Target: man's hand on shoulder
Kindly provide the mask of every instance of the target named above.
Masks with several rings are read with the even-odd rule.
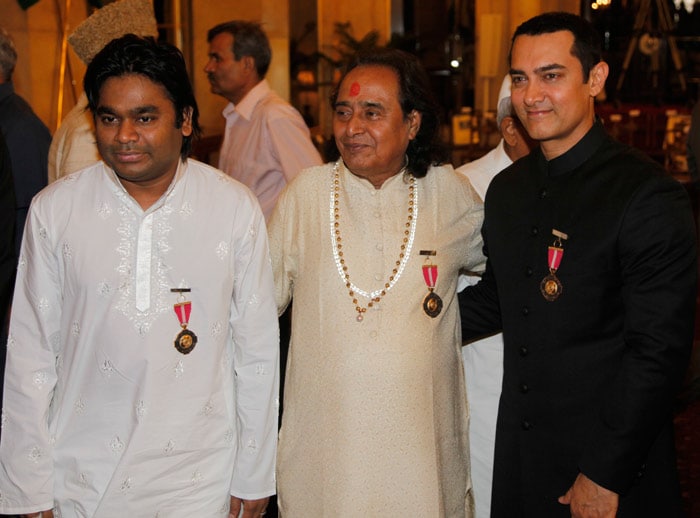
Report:
[[[20,515],[20,518],[51,518],[55,517],[52,510],[47,510],[39,512],[24,514]]]
[[[618,494],[603,487],[597,484],[587,477],[582,473],[580,473],[571,488],[562,496],[558,499],[559,503],[570,506],[570,510],[572,518],[614,518],[617,512],[619,500]]]
[[[269,501],[269,497],[255,500],[244,500],[231,495],[229,518],[238,518],[239,515],[245,518],[256,518],[265,515]],[[241,514],[241,506],[244,512]]]

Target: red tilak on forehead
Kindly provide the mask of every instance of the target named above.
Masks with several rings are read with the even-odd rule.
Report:
[[[360,86],[358,82],[353,82],[351,85],[350,90],[349,92],[351,96],[357,96],[360,92],[361,87]]]

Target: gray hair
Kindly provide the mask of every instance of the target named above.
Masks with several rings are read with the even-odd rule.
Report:
[[[502,98],[498,103],[496,120],[497,122],[497,126],[500,128],[501,123],[505,117],[510,117],[514,116],[512,104],[510,95]]]
[[[17,61],[17,54],[14,42],[8,32],[4,28],[0,27],[0,73],[4,82],[10,81]]]

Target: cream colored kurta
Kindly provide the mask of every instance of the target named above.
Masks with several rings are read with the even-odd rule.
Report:
[[[440,516],[459,517],[471,515],[468,438],[468,414],[462,372],[459,315],[455,294],[459,269],[479,269],[482,262],[480,233],[482,206],[468,181],[448,167],[432,168],[426,177],[418,180],[417,225],[409,260],[398,281],[377,306],[369,309],[360,323],[349,293],[338,272],[330,236],[333,163],[307,170],[284,191],[269,226],[278,304],[281,310],[294,298],[291,342],[287,369],[283,420],[278,455],[278,488],[280,509],[286,517],[321,516]],[[340,165],[340,225],[344,256],[351,281],[368,292],[383,287],[398,259],[408,213],[409,187],[401,174],[391,178],[378,190],[367,181],[351,174]],[[421,250],[434,250],[439,272],[435,291],[444,301],[443,311],[434,319],[424,313],[422,303],[428,292],[421,269],[426,257],[419,255]]]

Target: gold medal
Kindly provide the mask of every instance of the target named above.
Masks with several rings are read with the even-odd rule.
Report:
[[[554,274],[550,274],[543,279],[540,284],[540,290],[544,298],[548,301],[553,301],[557,299],[561,294],[563,290],[563,286],[559,280]]]
[[[194,348],[198,341],[197,337],[192,331],[187,328],[191,312],[192,305],[191,301],[186,300],[184,293],[192,291],[188,288],[172,288],[171,292],[181,293],[178,301],[173,307],[176,315],[180,323],[182,330],[176,337],[174,344],[175,348],[182,354],[189,354]]]
[[[188,354],[192,351],[198,340],[196,335],[191,331],[185,328],[177,335],[177,336],[174,342],[174,346],[180,353],[184,354]]]
[[[564,252],[562,241],[568,239],[568,235],[556,229],[552,229],[552,233],[555,237],[553,244],[548,247],[548,268],[550,273],[544,277],[540,284],[540,290],[546,301],[555,301],[563,292],[563,286],[560,280],[557,278],[556,273],[559,268]]]
[[[430,291],[423,301],[423,308],[426,314],[432,318],[437,317],[441,312],[443,305],[443,301],[434,291],[438,274],[438,266],[431,262],[430,256],[436,256],[436,251],[432,250],[421,250],[419,255],[425,255],[426,257],[425,263],[422,267],[424,280]]]
[[[426,314],[432,318],[437,317],[440,313],[442,309],[443,305],[443,301],[434,291],[430,291],[430,292],[424,299],[423,304],[423,308]]]

